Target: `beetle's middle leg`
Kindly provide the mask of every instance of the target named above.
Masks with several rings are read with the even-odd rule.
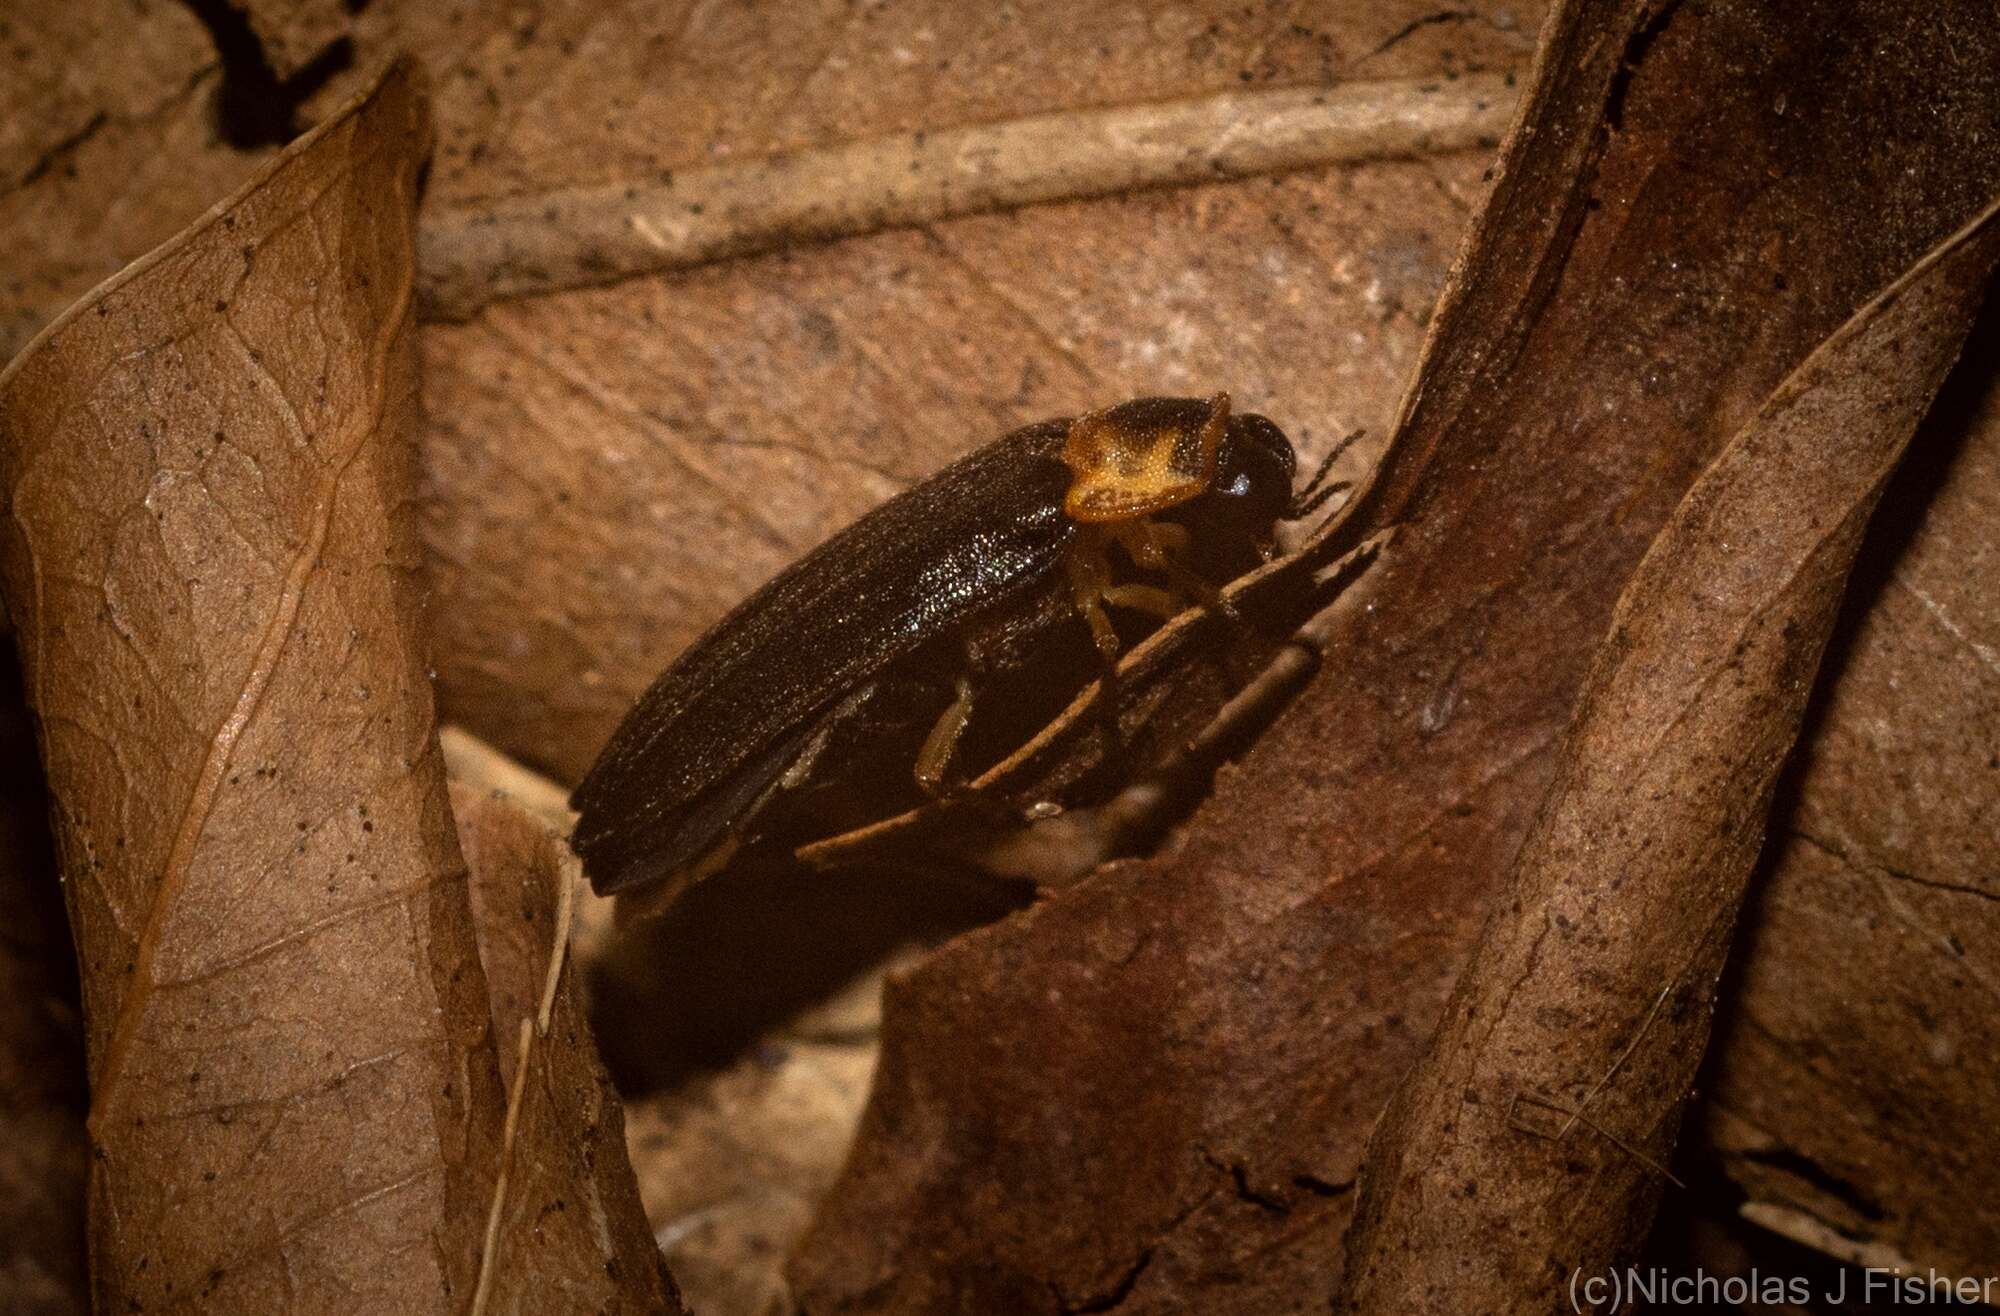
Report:
[[[1101,591],[1099,597],[1103,603],[1134,610],[1152,613],[1164,619],[1171,619],[1186,609],[1186,604],[1182,597],[1172,591],[1155,586],[1140,584],[1109,585]]]

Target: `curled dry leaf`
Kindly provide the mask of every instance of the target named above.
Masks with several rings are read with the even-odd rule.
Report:
[[[574,901],[581,871],[561,839],[503,795],[454,782],[450,798],[470,874],[472,905],[509,1099],[473,1312],[476,1316],[557,1311],[659,1313],[682,1309],[647,1222],[625,1146],[625,1119],[598,1057],[568,961]]]
[[[84,969],[95,1079],[93,1216],[99,1301],[234,1311],[323,1304],[396,1311],[676,1310],[623,1150],[623,1123],[561,969],[571,869],[557,840],[509,806],[467,793],[461,835],[479,865],[494,1019],[508,1042],[510,1091],[503,1102],[488,1031],[488,1003],[444,787],[416,609],[409,458],[411,221],[427,126],[413,70],[401,64],[259,181],[64,319],[0,383],[8,464],[6,579],[44,737]]]
[[[1781,792],[1732,987],[1705,1076],[1703,1131],[1729,1176],[1751,1197],[1744,1211],[1809,1242],[1840,1237],[1849,1251],[1898,1254],[1949,1275],[1976,1275],[2000,1247],[1990,1202],[1992,1147],[1962,1131],[2000,1127],[2000,1049],[1991,1045],[2000,986],[2000,880],[1992,859],[2000,816],[2000,596],[1991,587],[2000,558],[2000,298],[1989,296],[1986,312],[1876,516],[1827,657],[1802,752]]]
[[[1331,1284],[1365,1135],[1437,1017],[1534,814],[1594,645],[1631,570],[1696,473],[1814,347],[2000,189],[2000,160],[1963,147],[1994,121],[2000,85],[1937,77],[1966,58],[2000,59],[2000,34],[1964,13],[1871,4],[1786,13],[1747,7],[1574,3],[1553,14],[1520,123],[1440,309],[1383,465],[1343,535],[1401,527],[1330,636],[1321,674],[1159,859],[1111,868],[1014,919],[954,943],[890,984],[879,1082],[847,1168],[793,1267],[808,1305],[889,1310],[962,1294],[1028,1311],[1116,1303],[1121,1310],[1274,1309]],[[1866,143],[1895,139],[1893,159]]]
[[[0,564],[56,808],[56,837],[82,969],[93,1095],[92,1262],[99,1306],[263,1312],[295,1305],[406,1312],[460,1310],[471,1291],[502,1116],[485,1000],[436,745],[418,616],[410,466],[412,210],[427,126],[414,72],[401,64],[239,194],[69,312],[0,378]]]
[[[1533,1312],[1561,1310],[1569,1274],[1603,1275],[1631,1260],[1644,1237],[1708,1033],[1716,985],[1758,850],[1779,768],[1790,748],[1863,531],[1904,448],[1956,357],[2000,256],[1999,204],[1874,299],[1801,365],[1700,477],[1648,551],[1614,610],[1547,797],[1523,846],[1507,897],[1487,929],[1423,1058],[1398,1093],[1370,1144],[1352,1230],[1340,1309],[1384,1313],[1424,1309]]]

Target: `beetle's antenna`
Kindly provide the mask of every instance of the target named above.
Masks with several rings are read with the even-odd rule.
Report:
[[[1291,520],[1301,519],[1320,507],[1336,493],[1353,487],[1351,480],[1327,483],[1327,478],[1337,460],[1366,433],[1366,429],[1357,429],[1340,440],[1324,458],[1307,484],[1295,497],[1286,519]]]
[[[1313,491],[1297,500],[1289,511],[1288,520],[1297,520],[1305,518],[1322,506],[1334,495],[1353,488],[1353,482],[1344,480],[1331,482]]]

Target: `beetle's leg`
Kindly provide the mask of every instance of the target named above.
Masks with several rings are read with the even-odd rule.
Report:
[[[957,744],[970,720],[973,703],[973,686],[969,676],[961,675],[956,679],[956,695],[952,703],[942,712],[925,739],[916,760],[914,774],[919,789],[927,796],[934,797],[938,795]]]
[[[1162,566],[1173,556],[1185,552],[1191,543],[1192,535],[1186,527],[1177,523],[1164,521],[1141,521],[1136,523],[1141,532],[1142,551],[1150,556],[1150,560],[1141,565]]]
[[[1110,585],[1101,592],[1102,601],[1114,606],[1152,613],[1164,619],[1171,619],[1184,610],[1186,606],[1181,597],[1171,591],[1155,586],[1139,584]]]
[[[1166,572],[1174,562],[1174,554],[1187,548],[1190,537],[1186,528],[1172,523],[1155,523],[1142,517],[1110,524],[1106,527],[1111,536],[1123,547],[1134,563],[1144,569]]]
[[[1098,535],[1079,532],[1065,557],[1065,566],[1071,587],[1073,605],[1090,628],[1094,642],[1107,671],[1114,665],[1120,649],[1120,641],[1103,607],[1107,591],[1112,588],[1111,568]]]
[[[1111,531],[1139,567],[1161,572],[1184,597],[1219,611],[1234,620],[1238,617],[1235,609],[1216,586],[1182,564],[1173,554],[1187,546],[1189,535],[1185,527],[1170,523],[1154,523],[1139,519],[1114,525]]]
[[[1101,527],[1094,525],[1081,526],[1065,558],[1074,608],[1089,626],[1101,662],[1092,715],[1103,725],[1113,742],[1122,742],[1123,736],[1117,714],[1117,661],[1121,643],[1103,607],[1107,591],[1112,588],[1112,574]]]
[[[1340,440],[1322,461],[1313,476],[1295,497],[1286,515],[1287,520],[1301,519],[1320,507],[1335,494],[1353,487],[1352,481],[1336,481],[1328,483],[1327,478],[1336,462],[1366,431],[1358,428]]]

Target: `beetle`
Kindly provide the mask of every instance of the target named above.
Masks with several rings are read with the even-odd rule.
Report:
[[[571,799],[579,816],[571,841],[600,895],[660,882],[678,889],[717,871],[748,846],[783,846],[854,825],[948,790],[965,765],[996,761],[1059,711],[1093,676],[1110,675],[1122,646],[1188,606],[1223,607],[1218,586],[1272,556],[1278,522],[1304,515],[1346,484],[1324,482],[1332,456],[1299,496],[1292,491],[1297,457],[1284,432],[1261,415],[1232,415],[1227,393],[1207,398],[1146,398],[1018,429],[980,448],[850,524],[753,593],[664,670],[621,722]]]

